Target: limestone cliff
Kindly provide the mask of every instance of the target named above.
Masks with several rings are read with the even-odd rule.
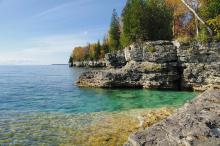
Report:
[[[106,62],[107,68],[102,70],[96,70],[87,72],[82,74],[79,79],[77,83],[80,86],[103,87],[136,87],[145,88],[168,89],[183,89],[206,90],[210,86],[220,86],[220,42],[213,42],[205,44],[201,44],[197,42],[194,42],[186,44],[177,44],[173,42],[167,41],[155,41],[153,42],[147,42],[140,44],[133,44],[123,50],[118,52],[114,54],[106,54]]]

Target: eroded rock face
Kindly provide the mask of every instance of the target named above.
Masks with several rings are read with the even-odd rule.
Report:
[[[106,64],[108,67],[119,68],[120,68],[126,65],[127,61],[126,61],[124,52],[123,51],[119,51],[115,53],[109,53],[105,55]]]
[[[152,126],[152,127],[146,129],[135,133],[129,136],[128,140],[124,146],[215,146],[220,145],[220,90],[209,90],[199,96],[192,101],[186,104],[174,114],[161,122]]]
[[[152,42],[146,42],[142,44],[132,44],[131,46],[127,47],[124,49],[125,55],[126,60],[129,61],[143,62],[145,61],[159,63],[176,62],[177,60],[177,51],[174,45],[169,41],[156,41]]]
[[[200,90],[204,91],[205,90],[210,86],[216,85],[220,85],[220,43],[218,42],[211,42],[213,43],[205,44],[200,44],[196,43],[188,44],[184,44],[178,49],[177,50],[177,55],[179,59],[180,65],[182,69],[182,84],[181,86],[185,88],[192,88],[195,90]]]
[[[178,73],[176,68],[177,64],[175,63],[166,64],[168,63],[159,64],[150,62],[140,62],[130,61],[127,65],[120,69],[108,69],[100,71],[94,70],[96,71],[91,71],[83,73],[80,77],[78,82],[76,83],[80,86],[99,87],[103,87],[107,88],[112,87],[120,87],[147,88],[153,88],[164,89],[162,88],[171,89],[178,89],[178,81],[180,77]]]
[[[220,85],[220,42],[214,42],[207,44],[203,45],[195,42],[190,44],[181,44],[177,48],[172,42],[168,41],[155,41],[153,42],[146,42],[142,44],[134,44],[124,49],[124,52],[118,52],[114,54],[106,54],[106,60],[108,69],[101,70],[97,71],[92,71],[85,73],[79,78],[78,85],[81,86],[104,87],[135,87],[167,89],[190,89],[199,90],[203,91],[213,85],[218,86]]]

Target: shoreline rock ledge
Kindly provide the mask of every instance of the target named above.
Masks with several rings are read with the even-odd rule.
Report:
[[[175,113],[161,122],[154,125],[144,130],[139,131],[131,135],[130,136],[124,146],[219,146],[220,144],[220,90],[209,89],[188,103],[187,103]]]
[[[202,44],[198,42],[193,42],[185,44],[176,45],[174,42],[168,41],[153,41],[151,42],[135,43],[127,47],[123,50],[110,54],[106,54],[105,60],[106,62],[106,67],[102,69],[94,70],[86,72],[81,75],[78,80],[77,85],[83,87],[95,87],[110,88],[117,87],[136,88],[159,89],[191,90],[203,91],[207,90],[210,86],[220,86],[220,42],[213,42]]]

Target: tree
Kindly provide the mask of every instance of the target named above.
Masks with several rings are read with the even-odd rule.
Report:
[[[148,17],[147,22],[147,30],[148,34],[147,35],[149,40],[169,40],[173,38],[173,11],[172,7],[168,6],[165,2],[164,0],[148,0],[146,4]]]
[[[94,45],[96,46],[95,51],[95,60],[99,60],[100,59],[101,49],[101,45],[99,39],[98,42]]]
[[[102,50],[103,50],[105,54],[110,52],[109,41],[107,36],[104,36],[102,44]]]
[[[111,50],[111,51],[115,51],[119,49],[120,47],[120,24],[118,15],[115,9],[114,8],[112,15],[111,23],[109,33],[109,43]]]
[[[84,47],[75,47],[73,51],[73,56],[72,57],[73,61],[83,61],[84,60],[86,55],[86,51]]]
[[[212,30],[208,25],[197,13],[185,0],[181,0],[181,1],[194,15],[204,26],[205,24],[205,26],[208,31],[211,37],[213,35],[213,31]]]
[[[147,40],[147,15],[146,6],[144,0],[127,0],[126,6],[125,6],[123,10],[122,15],[123,30],[121,40],[122,44],[124,47],[134,42]]]
[[[183,19],[182,19],[185,15],[186,14],[188,13],[188,9],[186,8],[184,4],[182,4],[180,0],[166,0],[165,3],[166,1],[166,5],[170,6],[173,10],[173,37],[179,37],[177,36],[182,35],[181,32],[182,34],[184,29],[183,24]]]
[[[220,13],[220,1],[218,0],[201,0],[200,5],[201,3],[201,7],[199,9],[199,13],[203,18],[207,20],[209,19],[213,19],[217,17]]]

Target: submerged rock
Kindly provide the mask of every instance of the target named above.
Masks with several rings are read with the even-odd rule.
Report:
[[[175,113],[161,122],[156,124],[151,127],[141,131],[137,132],[129,136],[128,140],[124,146],[215,146],[220,145],[220,90],[208,90],[196,98],[192,101],[186,104]]]

